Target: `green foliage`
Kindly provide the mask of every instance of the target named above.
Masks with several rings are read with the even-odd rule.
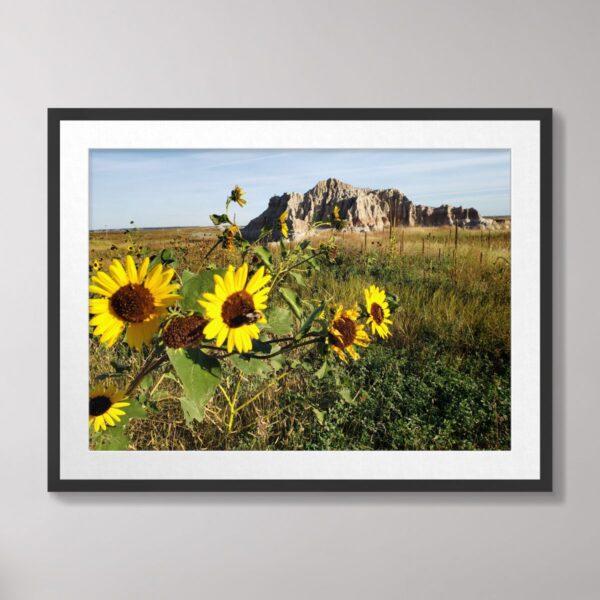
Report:
[[[263,329],[263,331],[267,331],[278,336],[283,336],[288,335],[292,332],[294,321],[292,313],[286,308],[274,306],[276,307],[269,308],[265,313],[267,319],[267,323]]]
[[[219,225],[225,223],[231,223],[231,222],[227,214],[212,214],[211,213],[210,218],[214,225]]]
[[[151,261],[149,265],[149,271],[159,264],[161,264],[166,267],[175,267],[177,263],[176,259],[171,249],[163,249]]]
[[[300,306],[300,301],[298,295],[295,291],[290,288],[284,287],[280,287],[279,291],[281,295],[285,301],[292,310],[296,317],[302,318],[302,310]]]
[[[187,275],[182,286],[181,291],[182,298],[181,303],[181,307],[183,311],[193,311],[204,315],[204,308],[197,303],[202,297],[203,293],[208,292],[214,292],[214,274],[223,275],[225,271],[221,269],[203,271],[197,274]]]
[[[301,391],[284,392],[280,402],[296,407],[295,414],[299,412],[305,398],[310,398],[324,416],[312,421],[301,420],[302,429],[294,429],[286,447],[326,450],[443,450],[510,449],[510,370],[508,364],[496,365],[485,355],[457,357],[445,353],[442,348],[433,346],[418,352],[386,346],[372,346],[350,367],[348,387],[332,387],[331,377],[306,380]]]
[[[320,315],[323,311],[325,307],[325,303],[323,302],[315,309],[312,312],[309,316],[303,323],[299,331],[299,336],[309,332],[313,325],[315,321]]]
[[[265,247],[258,246],[253,249],[256,256],[260,257],[259,258],[267,268],[270,272],[273,270],[273,258],[271,252]]]
[[[268,361],[255,358],[244,354],[240,355],[235,355],[230,358],[233,365],[246,375],[263,377],[272,372],[272,366]]]
[[[206,405],[211,398],[220,380],[221,374],[221,367],[219,361],[215,358],[210,356],[195,348],[185,349],[167,349],[167,353],[177,375],[181,381],[185,395],[181,399],[181,404],[187,424],[195,420],[201,422],[204,417]]]

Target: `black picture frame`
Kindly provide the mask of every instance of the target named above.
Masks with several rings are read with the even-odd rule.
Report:
[[[50,108],[48,112],[48,447],[48,491],[161,491],[246,492],[252,491],[273,492],[373,492],[506,491],[511,492],[552,491],[552,108],[412,109],[347,108],[339,109],[270,108],[250,109],[173,109],[151,108],[140,109],[102,108]],[[533,480],[256,480],[78,480],[61,478],[60,471],[60,203],[60,123],[68,120],[175,120],[179,121],[192,120],[398,120],[540,121],[540,195],[542,206],[540,213],[540,417],[540,478]]]

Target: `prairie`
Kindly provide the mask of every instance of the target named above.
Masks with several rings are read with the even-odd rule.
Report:
[[[124,430],[127,448],[134,450],[295,450],[489,450],[510,448],[510,230],[474,231],[450,228],[400,228],[377,233],[335,233],[337,253],[318,270],[309,267],[294,285],[327,302],[351,303],[364,301],[363,289],[373,283],[397,295],[398,309],[393,315],[392,335],[386,344],[360,348],[360,357],[342,372],[328,372],[318,379],[299,368],[285,376],[266,378],[267,390],[240,412],[232,431],[227,428],[227,402],[219,389],[207,406],[204,422],[187,423],[180,406],[181,387],[161,369],[144,379],[137,392],[138,412],[133,412]],[[154,256],[167,248],[179,272],[226,266],[237,259],[221,247],[207,255],[215,241],[218,229],[210,227],[90,232],[90,261],[124,257],[129,251],[140,256]],[[120,345],[116,355],[90,335],[90,385],[109,379],[117,385],[127,385],[144,359],[144,354]],[[246,399],[259,390],[255,379],[242,382]],[[308,364],[319,360],[315,353],[298,351],[298,359]],[[91,445],[99,449],[112,447],[92,433]],[[312,239],[315,246],[334,235],[324,230]],[[230,367],[223,378],[231,386],[237,375]]]

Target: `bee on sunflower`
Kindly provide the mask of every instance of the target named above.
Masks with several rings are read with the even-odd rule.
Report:
[[[391,335],[388,325],[393,324],[390,318],[391,312],[386,297],[385,289],[372,285],[364,290],[366,305],[366,309],[369,316],[366,323],[371,325],[372,334],[377,334],[380,338],[385,338]]]
[[[107,387],[96,387],[90,392],[89,399],[89,425],[93,425],[94,431],[97,432],[101,429],[106,430],[107,426],[115,426],[116,422],[120,422],[120,417],[127,414],[121,409],[130,405],[130,402],[124,402],[125,396],[112,385]]]
[[[328,330],[327,342],[342,361],[346,363],[348,362],[346,354],[350,356],[354,361],[360,357],[356,351],[355,346],[367,347],[371,340],[365,330],[365,326],[356,322],[359,316],[359,312],[356,306],[346,309],[339,305],[336,310]]]
[[[286,209],[279,217],[279,228],[282,236],[287,239],[289,234],[288,224],[287,226],[288,211]]]
[[[146,256],[138,270],[132,257],[127,255],[124,266],[118,259],[113,259],[108,272],[98,271],[92,278],[91,293],[103,297],[90,299],[89,311],[92,316],[89,324],[94,328],[93,334],[109,347],[115,343],[127,327],[126,340],[130,347],[141,350],[143,344],[149,345],[160,325],[160,319],[180,297],[175,293],[180,286],[171,282],[174,275],[174,269],[163,269],[162,264],[158,264],[148,273],[150,259]]]
[[[227,339],[227,351],[232,352],[234,348],[239,352],[249,352],[252,348],[252,339],[259,339],[259,329],[257,323],[267,323],[263,313],[267,306],[267,299],[270,288],[265,287],[272,277],[265,274],[265,270],[262,265],[248,281],[248,265],[245,263],[237,269],[230,265],[224,277],[214,275],[215,288],[214,293],[203,293],[204,300],[197,301],[204,308],[208,322],[203,332],[206,339],[216,339],[216,345],[221,346]]]
[[[245,192],[240,186],[236,185],[234,189],[232,190],[229,199],[228,197],[228,202],[234,202],[238,204],[242,208],[248,201],[244,198]]]

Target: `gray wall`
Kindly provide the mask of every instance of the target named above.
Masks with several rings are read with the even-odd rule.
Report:
[[[3,264],[21,269],[2,276],[2,318],[0,419],[0,599],[159,598],[541,598],[598,598],[598,466],[600,399],[597,389],[599,327],[596,206],[600,172],[598,146],[600,93],[598,74],[600,4],[594,1],[394,1],[211,2],[189,1],[7,2],[0,2],[0,174]],[[45,336],[46,108],[50,106],[190,107],[283,106],[479,107],[550,106],[556,110],[555,131],[555,494],[523,494],[286,495],[46,494],[46,397]]]

